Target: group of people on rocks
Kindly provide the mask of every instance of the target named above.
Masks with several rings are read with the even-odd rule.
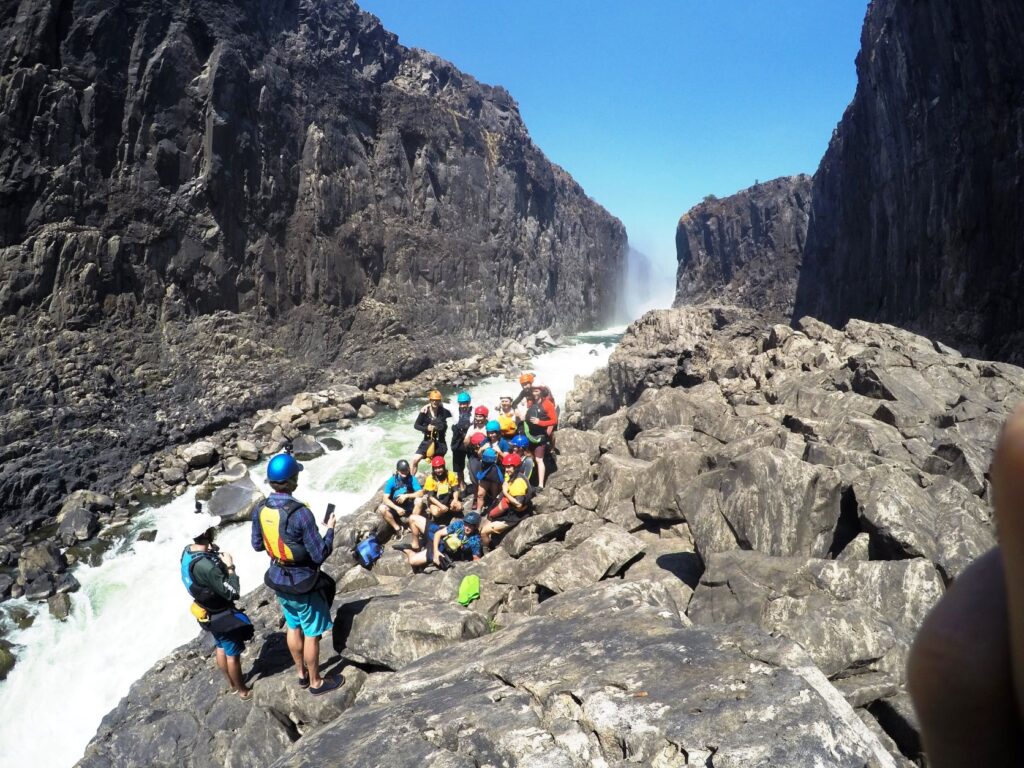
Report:
[[[382,501],[378,509],[383,521],[376,538],[383,540],[390,534],[399,540],[393,547],[403,552],[413,569],[432,563],[442,568],[455,559],[479,559],[495,540],[531,513],[534,493],[544,486],[553,452],[559,413],[550,389],[537,381],[532,373],[523,373],[518,380],[522,388],[516,397],[502,396],[493,412],[485,405],[474,406],[470,393],[462,392],[457,396],[458,414],[456,418],[444,405],[439,390],[430,391],[427,405],[419,411],[413,427],[424,435],[410,461],[398,460],[394,474],[384,484]],[[430,468],[421,482],[417,475],[421,461],[429,460]],[[407,527],[411,538],[402,542]],[[450,448],[451,468],[445,460]],[[448,423],[452,422],[450,444]]]
[[[432,563],[444,569],[453,560],[477,560],[499,537],[531,513],[534,491],[543,488],[554,448],[559,413],[550,390],[527,372],[518,378],[522,389],[516,397],[503,397],[493,412],[485,405],[474,406],[469,392],[459,393],[457,419],[444,405],[440,391],[429,392],[428,403],[417,415],[414,426],[424,436],[411,461],[399,460],[394,474],[384,483],[378,539],[392,533],[413,569]],[[332,629],[331,607],[335,590],[334,580],[320,569],[333,550],[335,515],[329,511],[323,536],[310,508],[293,497],[303,467],[288,451],[274,456],[267,465],[267,478],[273,493],[253,507],[251,518],[251,545],[255,551],[266,551],[271,561],[263,582],[274,591],[287,626],[286,643],[295,666],[298,686],[317,696],[341,687],[341,675],[320,675],[320,639]],[[202,627],[211,633],[216,649],[215,660],[233,692],[246,702],[254,697],[242,674],[240,657],[255,632],[250,619],[234,605],[241,592],[232,557],[214,544],[217,519],[197,514],[191,541],[181,555],[181,578],[193,601],[192,612]],[[430,468],[421,481],[416,472],[425,459]],[[402,542],[407,528],[411,540]],[[450,451],[451,468],[445,458]]]

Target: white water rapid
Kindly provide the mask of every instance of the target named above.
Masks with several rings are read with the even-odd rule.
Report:
[[[188,539],[184,530],[194,509],[193,491],[136,517],[131,532],[96,567],[80,566],[73,571],[83,587],[72,596],[72,614],[65,622],[56,621],[43,607],[23,601],[8,601],[0,611],[0,621],[10,622],[9,609],[21,607],[35,614],[31,627],[8,633],[18,661],[6,680],[0,683],[0,744],[4,744],[3,764],[51,768],[68,768],[80,758],[103,717],[127,693],[131,685],[158,660],[200,632],[188,609],[190,601],[179,579],[179,556]],[[349,514],[369,498],[391,472],[397,459],[410,456],[420,437],[412,428],[417,402],[400,411],[388,413],[335,434],[345,448],[305,463],[298,494],[320,518],[328,501],[336,504],[339,516]],[[531,367],[561,402],[577,376],[588,374],[605,363],[624,327],[583,334],[563,346],[536,357]],[[249,525],[236,525],[219,531],[218,545],[234,555],[243,591],[260,585],[267,563],[266,555],[251,550]],[[490,378],[469,387],[474,403],[495,407],[500,394],[518,392],[518,384],[503,378]],[[138,532],[155,528],[158,534],[153,542],[139,541]],[[253,471],[253,479],[261,477],[261,466]],[[252,664],[243,656],[245,670]]]

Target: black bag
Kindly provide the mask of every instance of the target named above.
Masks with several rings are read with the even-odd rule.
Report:
[[[219,635],[227,635],[237,642],[247,642],[255,636],[255,630],[251,622],[245,613],[234,608],[226,610],[211,614],[208,621],[203,626],[210,631]]]

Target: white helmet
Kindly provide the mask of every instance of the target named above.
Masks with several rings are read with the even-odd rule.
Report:
[[[191,514],[186,530],[187,535],[194,539],[201,536],[210,528],[215,528],[220,525],[221,521],[220,517],[204,512]]]

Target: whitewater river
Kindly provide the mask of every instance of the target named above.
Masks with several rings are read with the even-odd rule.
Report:
[[[154,663],[200,631],[188,610],[190,600],[179,579],[179,556],[188,539],[185,530],[194,507],[194,494],[191,490],[168,504],[147,510],[135,518],[131,531],[96,567],[80,566],[73,572],[83,587],[72,596],[72,615],[64,622],[55,621],[43,607],[23,601],[9,601],[5,607],[24,607],[36,614],[33,626],[7,635],[16,646],[17,665],[0,685],[0,744],[4,745],[2,764],[62,768],[75,764],[103,718]],[[345,447],[304,464],[298,496],[310,505],[320,519],[328,501],[336,504],[339,515],[348,515],[371,496],[391,472],[397,459],[410,456],[420,437],[411,427],[420,403],[413,404],[334,434]],[[575,376],[588,374],[605,363],[624,328],[613,328],[576,337],[566,345],[536,357],[531,367],[560,402],[572,387]],[[266,555],[251,550],[248,525],[236,525],[219,531],[219,547],[233,554],[244,592],[259,586],[267,564]],[[517,382],[493,377],[470,387],[474,404],[495,407],[501,394],[518,392]],[[138,541],[138,533],[156,528],[158,534],[153,542]],[[262,480],[262,465],[253,471],[253,479]],[[0,621],[10,621],[2,608]],[[455,414],[454,399],[448,407]]]

